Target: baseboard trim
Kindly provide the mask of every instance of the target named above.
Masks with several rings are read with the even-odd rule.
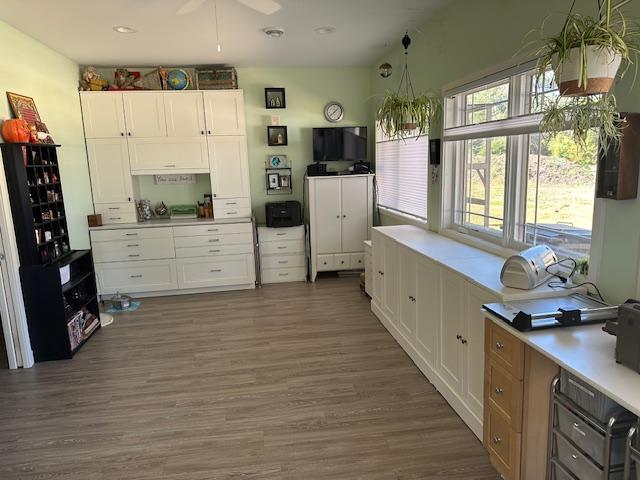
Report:
[[[131,293],[127,292],[127,294],[134,298],[144,298],[196,294],[211,293],[231,291],[256,289],[254,282],[250,284],[246,284],[230,286],[212,287],[207,287],[191,289],[180,289],[151,292],[137,292]],[[116,294],[100,294],[100,298],[103,300],[111,299]]]

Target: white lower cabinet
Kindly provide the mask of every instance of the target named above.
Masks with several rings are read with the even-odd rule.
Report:
[[[307,277],[307,262],[305,238],[306,234],[304,226],[279,228],[258,227],[258,236],[260,251],[261,280],[263,284],[305,281]]]
[[[104,295],[119,292],[153,292],[165,290],[172,290],[178,287],[176,272],[176,262],[173,258],[164,260],[152,260],[129,262],[96,263],[96,274],[99,285],[99,293]]]
[[[494,294],[473,284],[460,274],[447,268],[374,230],[372,236],[371,283],[372,309],[425,375],[438,389],[476,434],[481,438],[483,415],[484,361],[484,322],[481,312],[482,304],[498,301]]]
[[[253,254],[249,255],[235,255],[204,257],[185,258],[177,259],[178,283],[179,288],[184,289],[208,287],[214,287],[249,284],[255,281],[255,271]]]

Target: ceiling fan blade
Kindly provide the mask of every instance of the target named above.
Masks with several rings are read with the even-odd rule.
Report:
[[[261,13],[265,15],[270,15],[278,11],[282,8],[282,5],[272,0],[236,0],[240,3]]]
[[[179,15],[184,15],[189,14],[193,12],[206,2],[206,0],[188,0],[178,9],[176,13]]]

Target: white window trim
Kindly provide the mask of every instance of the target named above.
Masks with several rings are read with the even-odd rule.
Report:
[[[423,228],[428,228],[429,224],[428,218],[422,218],[397,210],[380,205],[377,207],[386,216],[394,217],[399,220],[405,222],[409,222]]]

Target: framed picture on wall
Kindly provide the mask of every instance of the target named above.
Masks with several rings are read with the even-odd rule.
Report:
[[[268,146],[284,146],[288,145],[287,128],[286,126],[267,126],[268,142]]]
[[[36,122],[42,122],[34,101],[33,98],[10,92],[7,92],[7,97],[13,113],[16,118],[24,120],[31,125],[36,125]]]
[[[286,103],[285,88],[265,88],[265,108],[270,109],[282,109],[286,108]]]

